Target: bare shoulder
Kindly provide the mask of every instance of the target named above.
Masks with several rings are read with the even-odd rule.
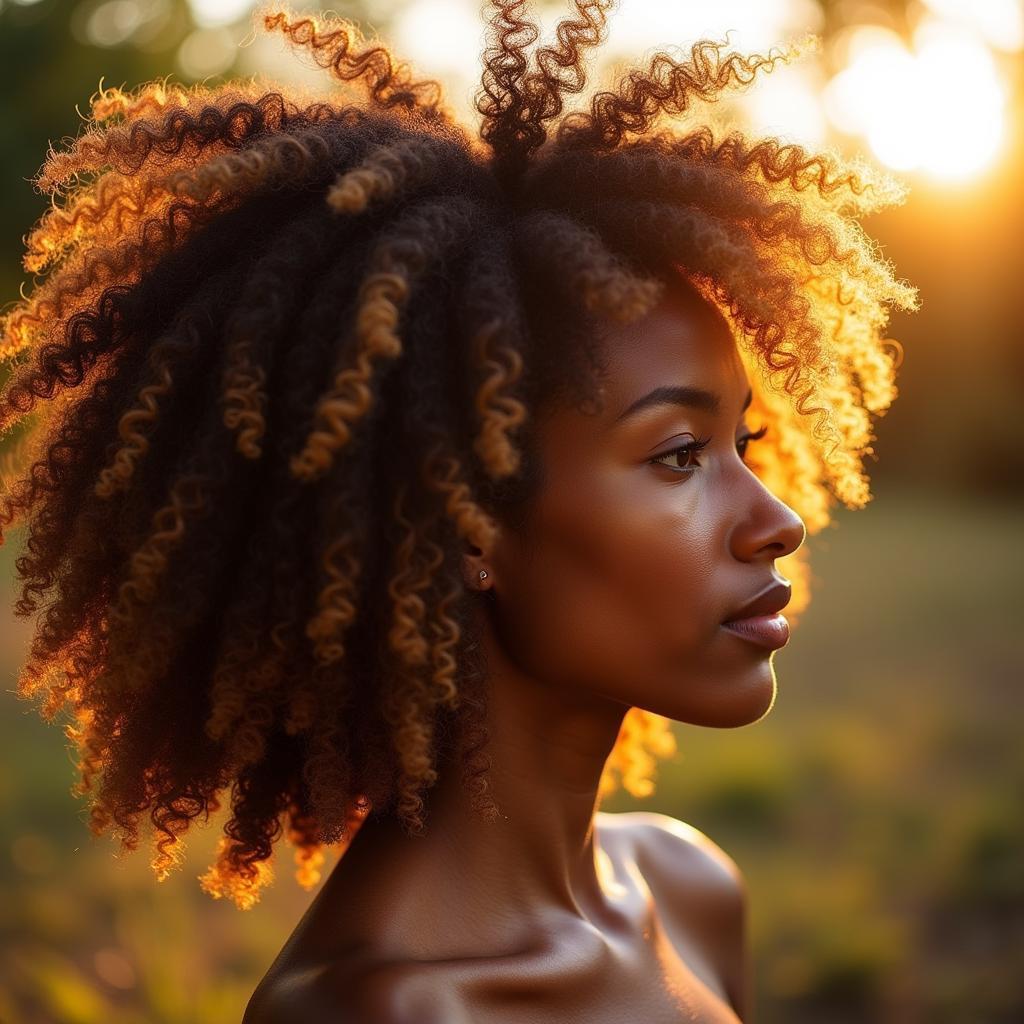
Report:
[[[696,942],[714,965],[741,1019],[747,1018],[749,994],[746,929],[748,896],[745,879],[735,860],[703,832],[689,824],[665,814],[645,811],[634,811],[620,814],[599,814],[599,828],[627,831],[636,862],[658,903]]]
[[[317,968],[293,969],[264,980],[254,993],[241,1024],[292,1024],[297,1020],[307,1024],[472,1024],[446,991],[433,984],[427,975],[397,963],[352,966],[343,962]]]
[[[664,868],[675,881],[697,887],[700,892],[712,899],[718,898],[725,903],[746,898],[745,881],[741,871],[734,859],[704,833],[692,825],[665,814],[647,811],[633,811],[617,814],[599,813],[600,825],[627,829],[637,843],[637,854],[642,857],[654,868]]]

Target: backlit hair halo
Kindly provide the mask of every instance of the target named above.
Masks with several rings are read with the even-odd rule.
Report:
[[[584,89],[584,51],[602,42],[610,0],[576,0],[554,43],[526,53],[539,35],[516,1],[494,0],[474,138],[443,103],[438,82],[413,80],[409,67],[342,18],[300,16],[276,4],[255,16],[346,84],[342,101],[254,81],[186,88],[160,79],[130,92],[100,87],[81,135],[49,153],[35,181],[53,202],[26,238],[25,269],[38,276],[31,291],[3,312],[0,352],[10,374],[0,394],[0,436],[8,435],[0,529],[26,523],[16,614],[29,616],[50,593],[17,686],[51,720],[64,708],[79,755],[78,794],[91,794],[90,829],[137,848],[143,814],[154,827],[153,871],[162,879],[180,862],[184,833],[230,790],[230,816],[202,888],[248,908],[271,877],[273,845],[283,834],[295,847],[299,882],[316,883],[325,845],[345,846],[368,808],[422,832],[440,753],[456,750],[476,814],[499,814],[488,788],[484,674],[461,562],[466,542],[485,547],[498,521],[522,522],[542,481],[531,433],[542,401],[591,399],[600,359],[592,340],[601,321],[626,322],[649,311],[673,277],[684,276],[725,314],[752,375],[755,414],[772,423],[754,468],[815,532],[828,523],[832,503],[861,508],[870,498],[861,458],[870,451],[872,420],[894,400],[898,345],[883,336],[891,307],[915,308],[916,295],[877,253],[856,218],[902,200],[902,186],[865,164],[716,128],[689,110],[797,55],[802,43],[763,57],[722,53],[726,43],[698,41],[684,62],[661,53],[561,119],[563,95]],[[652,793],[655,758],[676,752],[669,721],[633,707],[601,778],[601,796],[622,785],[636,797]],[[807,603],[804,548],[791,557],[795,612]]]

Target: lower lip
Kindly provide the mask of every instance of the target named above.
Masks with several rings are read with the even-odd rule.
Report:
[[[787,619],[780,612],[772,615],[751,617],[722,624],[723,628],[757,645],[769,650],[774,650],[785,646],[790,637],[790,627]]]

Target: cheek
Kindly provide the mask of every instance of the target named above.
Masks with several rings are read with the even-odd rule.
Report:
[[[510,573],[505,570],[508,615],[503,616],[507,648],[529,673],[595,689],[604,681],[614,688],[655,674],[666,664],[676,663],[707,640],[710,618],[708,591],[713,575],[715,540],[707,522],[676,487],[645,489],[634,486],[602,491],[579,489],[559,507],[553,501],[540,519],[531,558],[516,557]]]
[[[630,538],[628,571],[636,584],[648,597],[648,611],[652,627],[656,626],[665,643],[690,637],[695,639],[703,632],[714,605],[711,589],[715,576],[718,547],[717,535],[711,520],[691,503],[677,498],[674,503],[646,509],[627,526]]]

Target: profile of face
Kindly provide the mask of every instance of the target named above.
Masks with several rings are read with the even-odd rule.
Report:
[[[722,626],[765,589],[784,579],[774,562],[801,546],[806,531],[802,518],[765,487],[744,459],[747,436],[759,428],[744,418],[750,387],[730,326],[720,312],[683,279],[666,289],[656,307],[632,324],[607,326],[600,412],[559,407],[537,425],[546,480],[526,530],[501,533],[492,555],[495,598],[491,615],[502,653],[522,675],[543,685],[603,698],[698,726],[733,727],[756,721],[770,709],[775,697],[774,652]],[[655,389],[685,387],[717,395],[717,409],[663,400],[628,409]]]

